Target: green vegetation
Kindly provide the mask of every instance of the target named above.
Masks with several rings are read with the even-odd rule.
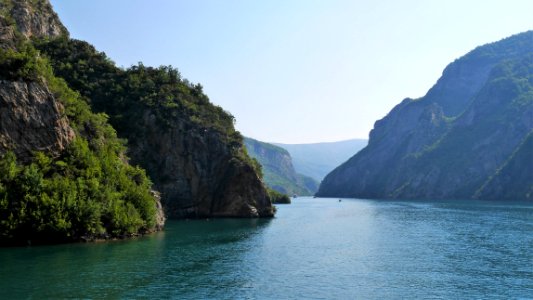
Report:
[[[318,183],[313,179],[300,174],[296,174],[294,178],[285,176],[284,174],[281,174],[267,170],[264,175],[264,180],[267,185],[268,186],[277,191],[284,194],[291,195],[309,196],[314,194],[318,187]]]
[[[272,189],[280,193],[291,195],[295,194],[300,195],[312,195],[318,187],[318,183],[312,178],[296,173],[292,164],[292,159],[289,153],[283,148],[267,143],[262,142],[249,138],[244,138],[245,145],[256,164],[258,164],[261,171],[264,176],[265,183]]]
[[[28,43],[16,50],[0,50],[0,80],[36,82],[48,87],[63,104],[71,127],[75,130],[76,137],[59,157],[51,157],[44,153],[36,153],[32,161],[27,163],[18,162],[14,154],[9,152],[0,158],[0,244],[25,243],[29,241],[43,243],[71,241],[83,238],[114,237],[152,230],[155,226],[156,207],[154,198],[150,192],[151,184],[143,170],[126,164],[124,142],[117,138],[115,130],[108,124],[106,114],[93,114],[87,103],[80,98],[79,94],[68,88],[63,80],[54,76],[48,60],[39,56],[37,51]]]
[[[533,196],[531,161],[533,151],[531,114],[533,105],[533,30],[490,44],[481,46],[448,66],[434,87],[423,97],[415,101],[405,100],[397,106],[384,118],[377,122],[372,132],[369,146],[335,170],[323,181],[318,194],[322,196],[340,196],[374,198],[430,199],[434,198],[449,199],[532,200]]]
[[[234,129],[234,117],[209,101],[200,84],[193,84],[182,78],[178,70],[170,66],[146,67],[141,63],[126,69],[116,67],[113,62],[86,42],[69,39],[66,29],[59,38],[38,40],[35,34],[30,42],[18,31],[13,15],[15,10],[32,13],[46,21],[58,22],[57,26],[62,26],[46,1],[17,2],[0,0],[0,27],[14,30],[15,37],[0,48],[0,80],[32,84],[49,90],[62,105],[60,109],[75,134],[63,153],[34,153],[33,158],[15,156],[16,151],[0,154],[0,244],[45,243],[124,236],[154,230],[156,226],[156,199],[151,193],[151,183],[143,169],[129,165],[125,145],[130,145],[130,154],[134,163],[142,163],[156,184],[165,180],[162,170],[165,166],[157,149],[149,149],[140,155],[135,152],[148,136],[154,136],[154,132],[174,134],[168,140],[175,140],[175,136],[185,136],[194,142],[184,152],[206,154],[205,168],[212,168],[210,154],[219,155],[222,168],[231,163],[235,166],[249,165],[261,176],[261,165],[249,157],[242,145],[242,135]],[[204,149],[215,148],[212,154],[194,148],[201,142]],[[249,168],[243,168],[251,177],[255,176]]]
[[[16,81],[20,80],[27,81],[38,81],[45,77],[51,80],[52,72],[50,66],[46,60],[38,58],[38,51],[29,44],[23,44],[18,50],[10,49],[5,50],[0,48],[0,78],[5,80]]]
[[[105,54],[97,51],[89,43],[64,37],[51,40],[36,41],[36,46],[43,54],[49,57],[56,76],[63,78],[68,82],[69,87],[79,92],[90,104],[92,108],[99,112],[104,112],[110,116],[110,121],[114,128],[132,143],[137,139],[142,139],[143,129],[139,121],[148,110],[155,116],[159,126],[170,127],[175,126],[175,118],[185,118],[202,128],[221,132],[228,142],[238,149],[242,144],[242,137],[234,128],[234,117],[220,107],[212,104],[203,92],[203,87],[199,84],[193,84],[182,78],[178,70],[168,66],[162,66],[157,68],[147,67],[140,63],[127,69],[118,68]]]
[[[522,110],[530,109],[533,99],[533,55],[529,55],[517,60],[507,60],[494,67],[487,82],[474,99],[472,104],[484,114],[476,120],[475,126],[465,127],[456,126],[451,128],[439,141],[435,146],[430,148],[414,160],[414,165],[417,170],[427,170],[429,166],[439,166],[443,172],[454,174],[464,172],[464,166],[474,163],[482,165],[484,160],[489,160],[484,153],[473,153],[471,149],[475,149],[476,146],[484,152],[488,150],[495,151],[500,151],[509,144],[501,145],[497,144],[490,148],[482,148],[478,146],[480,139],[490,140],[497,136],[500,140],[504,140],[506,133],[514,130],[513,126],[520,117]],[[474,177],[465,179],[462,184],[462,188],[457,190],[457,194],[466,198],[480,195],[480,190],[491,181],[489,180],[500,172],[496,168],[491,173],[484,177]],[[524,190],[530,187],[523,178],[527,178],[525,174],[506,183],[505,195],[500,195],[501,198],[513,199],[507,195],[515,195],[514,199],[527,198]],[[508,158],[502,162],[504,166],[513,158],[514,151],[510,151]],[[526,165],[528,159],[523,155],[520,160]],[[515,174],[522,174],[519,169],[515,167]],[[484,198],[493,197],[484,194]],[[515,163],[515,166],[520,166],[520,163]],[[522,192],[521,197],[517,191]]]
[[[267,191],[272,203],[277,204],[290,204],[291,202],[291,200],[289,196],[285,194],[283,194],[277,191],[270,188],[268,188]]]
[[[157,68],[147,67],[140,63],[127,69],[118,68],[105,54],[97,51],[89,44],[82,41],[62,37],[57,39],[35,41],[35,45],[43,55],[49,57],[56,76],[63,78],[68,82],[69,87],[79,92],[93,110],[109,114],[109,121],[122,138],[128,139],[128,145],[138,145],[145,141],[146,136],[153,133],[147,131],[145,124],[141,121],[149,115],[153,116],[161,132],[168,131],[167,129],[189,130],[216,133],[219,139],[229,147],[232,156],[252,166],[260,174],[259,164],[248,156],[242,147],[243,137],[234,127],[234,117],[220,107],[212,104],[204,93],[201,84],[193,84],[182,78],[178,70],[169,66],[162,66]],[[165,178],[160,178],[159,164],[140,162],[146,169],[156,184]],[[179,119],[185,121],[187,128],[177,128]]]

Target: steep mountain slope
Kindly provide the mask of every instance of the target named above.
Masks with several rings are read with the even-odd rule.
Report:
[[[443,75],[425,97],[416,100],[406,99],[399,104],[384,118],[376,122],[367,147],[328,175],[321,184],[318,195],[378,198],[409,198],[428,199],[432,198],[463,199],[477,198],[484,199],[533,200],[533,183],[531,176],[533,165],[531,135],[533,128],[533,30],[494,43],[479,47],[451,64],[444,70]]]
[[[318,190],[318,182],[309,177],[296,173],[292,164],[292,159],[289,153],[284,149],[280,147],[245,137],[244,142],[250,156],[258,160],[262,167],[265,183],[271,188],[281,193],[289,195],[297,194],[298,195],[312,195]]]
[[[330,172],[335,168],[347,160],[356,153],[367,145],[367,140],[361,139],[354,139],[345,141],[303,144],[285,144],[277,143],[273,144],[287,150],[293,159],[294,168],[297,172],[311,177],[319,182]]]
[[[165,220],[159,194],[154,191],[144,169],[130,165],[126,152],[134,164],[144,166],[160,192],[167,214],[172,217],[271,217],[275,213],[270,198],[279,196],[266,191],[254,163],[243,148],[242,137],[233,127],[234,118],[221,108],[213,105],[203,93],[201,85],[193,85],[181,77],[178,71],[170,67],[150,68],[140,64],[127,70],[116,67],[110,60],[87,43],[71,39],[47,0],[0,0],[0,244],[46,243],[129,236],[161,229]]]
[[[104,115],[94,114],[83,100],[54,75],[48,61],[42,58],[29,41],[29,37],[53,38],[68,35],[47,1],[2,0],[0,4],[0,228],[0,244],[49,243],[122,236],[157,230],[163,226],[164,218],[158,199],[151,191],[151,184],[143,171],[128,164],[124,152],[124,147]]]
[[[161,192],[162,202],[169,217],[272,217],[274,212],[270,198],[251,159],[245,152],[241,135],[233,128],[234,117],[211,103],[199,84],[194,85],[182,78],[178,71],[170,67],[151,68],[140,64],[127,69],[118,68],[103,53],[99,53],[87,42],[63,38],[36,41],[36,47],[50,59],[56,75],[64,79],[70,87],[79,92],[96,112],[105,112],[119,136],[128,140],[128,154],[133,162],[146,169],[157,190]]]

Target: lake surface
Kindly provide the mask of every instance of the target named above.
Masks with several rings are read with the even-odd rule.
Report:
[[[239,299],[246,298],[269,299],[388,299],[409,298],[486,299],[533,298],[533,204],[482,202],[437,202],[379,201],[347,199],[296,198],[292,205],[279,205],[277,217],[271,220],[232,219],[226,220],[169,221],[164,232],[133,240],[86,244],[0,249],[0,299],[34,298],[112,298]]]

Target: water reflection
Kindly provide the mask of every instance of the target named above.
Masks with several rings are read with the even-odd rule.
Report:
[[[150,291],[156,289],[160,292],[166,290],[171,295],[177,292],[181,295],[194,288],[194,283],[202,281],[216,271],[218,261],[237,262],[243,253],[253,247],[253,243],[244,243],[236,248],[241,251],[230,248],[255,235],[268,226],[270,220],[244,219],[232,219],[214,220],[169,221],[165,231],[137,239],[89,244],[76,244],[21,248],[0,249],[1,282],[0,299],[36,297],[41,298],[64,298],[74,296],[84,298],[106,298],[150,296]]]
[[[272,219],[208,219],[204,220],[193,220],[171,221],[167,227],[167,233],[180,236],[180,239],[175,241],[181,244],[194,243],[229,243],[238,241],[258,233],[263,228],[269,225]]]

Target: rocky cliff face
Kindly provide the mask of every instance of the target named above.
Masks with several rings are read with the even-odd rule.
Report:
[[[234,130],[232,125],[224,130],[210,130],[213,122],[210,117],[228,119],[224,112],[201,100],[200,112],[208,111],[209,116],[189,116],[180,95],[173,94],[177,99],[168,109],[151,107],[139,101],[122,108],[123,96],[137,99],[149,96],[150,92],[124,95],[112,94],[113,89],[127,79],[124,71],[116,67],[106,58],[97,54],[93,47],[82,42],[69,40],[67,32],[47,0],[0,0],[0,30],[1,48],[14,49],[21,40],[31,38],[35,45],[43,45],[41,41],[58,38],[70,43],[66,47],[81,45],[81,49],[62,49],[62,53],[44,53],[51,48],[42,48],[43,53],[50,56],[56,73],[65,79],[69,85],[91,100],[95,110],[108,113],[112,124],[117,126],[119,136],[126,138],[130,141],[128,153],[133,163],[145,167],[154,183],[154,188],[161,192],[161,200],[169,217],[271,217],[274,211],[265,188],[242,148],[242,143],[228,137]],[[0,98],[2,118],[0,122],[0,153],[9,149],[16,151],[18,156],[27,160],[31,157],[33,151],[43,151],[55,155],[59,155],[73,138],[74,134],[65,117],[61,105],[48,90],[45,83],[1,81]],[[177,73],[171,73],[175,80],[172,84],[182,92],[197,94],[197,89],[180,82]],[[73,64],[72,72],[65,72],[61,68],[67,61]],[[83,64],[78,64],[78,59],[88,59],[82,55],[96,58]],[[193,99],[186,104],[187,108],[196,107]],[[165,222],[160,212],[157,217],[158,223]],[[122,122],[125,116],[131,124]],[[169,85],[155,87],[163,90]],[[134,112],[128,111],[128,107],[134,107]],[[76,81],[90,78],[85,82]],[[163,114],[165,121],[160,122]],[[178,114],[175,109],[181,107]]]
[[[53,9],[48,0],[35,0],[31,1],[27,0],[0,0],[0,10],[6,12],[15,22],[18,31],[27,38],[34,37],[34,38],[55,37],[63,35],[68,35],[68,32]]]
[[[175,118],[172,127],[163,129],[157,122],[156,117],[150,110],[146,110],[143,117],[140,121],[143,139],[130,139],[130,154],[133,162],[143,166],[153,178],[156,188],[162,193],[164,206],[168,215],[173,217],[268,217],[273,215],[271,203],[266,191],[259,177],[249,163],[235,155],[235,151],[242,151],[242,148],[232,150],[232,145],[228,144],[222,134],[218,131],[200,127],[184,118]]]
[[[65,79],[69,85],[88,99],[94,110],[108,114],[119,136],[128,140],[129,155],[133,163],[144,167],[159,191],[167,214],[172,218],[195,217],[273,217],[274,210],[265,187],[244,150],[241,135],[234,129],[232,116],[209,102],[200,85],[193,85],[181,78],[177,70],[166,68],[152,68],[139,65],[126,70],[118,68],[104,55],[85,42],[62,38],[43,42],[37,45],[44,55],[48,55],[57,75]]]
[[[83,100],[53,75],[49,64],[35,49],[33,43],[37,39],[62,37],[66,38],[68,34],[47,0],[0,0],[0,169],[0,244],[15,244],[31,240],[38,243],[61,242],[96,238],[125,236],[162,229],[165,219],[158,197],[150,194],[150,184],[143,171],[130,166],[125,159],[123,146],[104,116],[94,114]],[[118,181],[110,183],[106,176],[111,176]]]
[[[64,107],[49,90],[45,81],[29,81],[18,78],[9,78],[12,80],[0,80],[0,155],[10,150],[14,151],[18,158],[23,161],[29,161],[35,151],[42,151],[57,157],[74,138],[74,132],[70,126],[68,120],[64,115]],[[52,37],[67,33],[63,26],[47,1],[39,1],[33,2],[17,0],[2,0],[0,4],[0,40],[2,49],[16,51],[16,45],[26,37],[36,36],[41,37]],[[17,34],[22,33],[22,37]]]
[[[14,48],[15,44],[15,26],[9,23],[9,21],[2,15],[0,15],[0,48],[5,50]]]
[[[35,151],[42,151],[58,157],[74,137],[74,132],[70,126],[68,120],[64,115],[64,110],[62,105],[50,92],[45,85],[35,82],[13,81],[0,80],[0,153],[4,153],[10,150],[14,151],[18,158],[23,161],[29,161]]]
[[[421,100],[406,99],[398,105],[384,118],[376,122],[367,147],[328,175],[322,183],[317,195],[378,198],[429,199],[437,198],[452,199],[533,199],[533,184],[529,170],[533,167],[528,137],[533,129],[533,93],[532,76],[533,32],[527,32],[476,49],[448,66],[435,86]]]
[[[493,176],[491,176],[475,194],[476,198],[493,200],[506,199],[524,199],[523,195],[526,195],[525,199],[530,199],[533,192],[533,173],[531,167],[533,156],[533,133],[530,133],[506,162],[497,171]]]
[[[291,156],[288,151],[280,147],[270,144],[262,142],[249,138],[245,138],[245,145],[250,155],[254,158],[258,160],[262,167],[265,183],[271,188],[281,193],[288,195],[313,195],[318,188],[318,182],[311,178],[297,173],[294,169]]]
[[[133,163],[145,167],[159,192],[168,217],[272,217],[274,212],[270,199],[264,186],[243,150],[242,140],[227,137],[234,131],[232,124],[221,130],[212,130],[213,120],[209,120],[210,116],[201,117],[199,122],[183,112],[176,113],[175,106],[182,106],[184,101],[176,93],[167,96],[173,98],[175,104],[166,111],[150,108],[139,101],[132,104],[134,111],[128,112],[128,108],[117,109],[122,96],[108,92],[115,87],[113,81],[108,81],[99,86],[95,86],[94,82],[102,82],[104,78],[112,77],[116,81],[124,80],[123,72],[97,53],[92,47],[71,41],[83,49],[70,49],[60,54],[48,52],[55,66],[57,74],[62,76],[70,85],[92,100],[93,108],[109,114],[111,123],[117,126],[119,136],[129,139],[129,153]],[[38,1],[30,6],[28,1],[14,0],[6,1],[19,29],[25,36],[33,38],[67,36],[68,32],[62,25],[47,1]],[[215,118],[227,119],[226,113],[212,108],[212,104],[201,102],[200,111],[206,110]],[[60,65],[67,61],[67,57],[72,60],[73,72],[62,72]],[[77,63],[77,59],[85,59],[94,56],[96,61],[89,61],[90,68],[85,68]],[[93,82],[84,82],[76,81],[80,74],[90,77]],[[174,82],[174,87],[180,87],[181,91],[191,89],[186,84]],[[131,126],[120,121],[125,116],[137,125]],[[161,125],[161,115],[173,114],[173,118],[165,117],[165,124]],[[148,96],[140,94],[125,96],[133,98]],[[99,65],[101,57],[105,63]],[[159,85],[156,89],[167,88]]]

